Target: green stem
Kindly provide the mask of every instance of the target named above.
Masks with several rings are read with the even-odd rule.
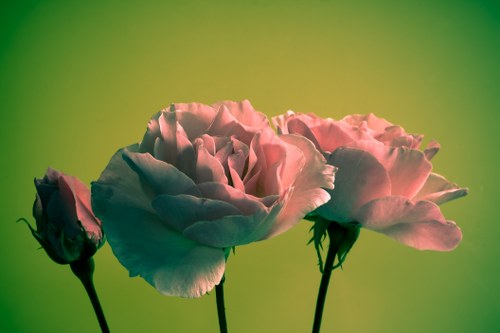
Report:
[[[70,263],[71,270],[81,281],[89,297],[93,307],[99,323],[102,333],[110,333],[106,320],[95,289],[93,281],[94,262],[92,257],[87,260],[80,260]]]
[[[220,333],[226,333],[228,332],[227,327],[227,323],[225,311],[224,298],[224,294],[223,285],[225,281],[225,277],[224,275],[220,283],[215,287],[216,291],[216,296],[217,308],[219,323]]]
[[[333,268],[334,268],[334,261],[336,256],[339,249],[339,244],[335,241],[334,236],[334,231],[336,223],[330,223],[327,229],[330,241],[326,259],[318,293],[313,326],[312,333],[319,333],[321,325],[323,311],[329,284]]]

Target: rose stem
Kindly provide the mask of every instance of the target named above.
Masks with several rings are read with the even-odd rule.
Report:
[[[331,276],[333,268],[334,260],[339,249],[339,244],[334,239],[333,231],[335,223],[331,223],[328,227],[328,233],[330,242],[325,263],[318,294],[315,312],[313,327],[312,332],[315,333],[319,333],[321,325],[323,310],[329,283]]]
[[[219,323],[220,333],[226,333],[228,332],[227,328],[227,324],[225,311],[224,298],[224,294],[223,285],[225,281],[225,276],[223,276],[220,283],[215,287],[216,291],[216,296],[217,308]]]
[[[84,286],[87,293],[89,297],[93,307],[99,323],[102,333],[110,333],[106,320],[95,289],[93,281],[94,262],[92,257],[86,260],[78,260],[70,263],[71,270],[80,280]]]

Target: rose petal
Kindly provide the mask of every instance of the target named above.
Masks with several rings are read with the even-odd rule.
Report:
[[[249,128],[253,128],[257,131],[262,128],[269,126],[269,122],[266,116],[262,113],[255,110],[249,101],[245,99],[239,102],[229,101],[224,101],[213,104],[214,109],[218,110],[222,105],[226,107],[236,120],[245,126]]]
[[[287,123],[289,119],[295,115],[294,111],[289,110],[284,114],[278,116],[272,117],[272,122],[273,124],[276,128],[279,135],[284,134],[289,134]]]
[[[160,136],[156,139],[154,147],[154,154],[155,158],[171,164],[175,166],[177,162],[178,157],[177,140],[177,127],[176,114],[173,112],[162,112],[158,120],[159,125],[160,129]]]
[[[252,147],[255,153],[263,171],[260,177],[258,186],[262,189],[262,193],[258,193],[260,197],[271,195],[278,195],[282,193],[283,189],[282,178],[288,153],[285,147],[277,139],[274,133],[270,131],[264,131],[257,134],[252,144]]]
[[[447,179],[440,175],[435,173],[431,173],[428,178],[426,182],[422,188],[413,199],[414,201],[423,200],[431,201],[439,205],[466,195],[468,192],[468,188],[460,188],[457,184],[449,182]]]
[[[214,108],[210,106],[199,103],[174,103],[170,108],[171,111],[175,110],[179,124],[184,128],[190,141],[194,141],[194,139],[202,135],[208,128],[214,119],[216,112]]]
[[[315,137],[319,143],[322,151],[330,153],[339,147],[344,145],[350,142],[354,139],[351,133],[345,130],[343,124],[342,124],[333,120],[329,118],[317,126],[311,128],[312,133],[313,131]],[[296,132],[290,131],[294,134]],[[290,127],[291,123],[290,121],[289,125]]]
[[[423,186],[430,173],[432,166],[425,157],[423,153],[417,150],[403,147],[389,147],[375,141],[360,140],[348,144],[348,147],[359,149],[367,152],[374,156],[384,167],[388,173],[391,181],[391,195],[400,195],[411,199]]]
[[[232,141],[228,141],[222,148],[217,151],[214,157],[217,159],[222,166],[226,177],[230,175],[228,160],[229,156],[233,153],[233,143]]]
[[[252,215],[246,216],[237,215],[233,216],[226,216],[220,219],[212,221],[200,221],[185,229],[183,234],[191,239],[195,240],[205,245],[222,248],[229,248],[234,246],[247,244],[261,239],[269,232],[274,222],[274,218],[281,208],[279,205],[275,205],[271,211],[260,211]]]
[[[186,238],[164,225],[153,213],[131,207],[128,203],[107,199],[106,215],[100,217],[105,221],[104,227],[110,244],[116,257],[129,271],[131,276],[141,276],[161,293],[165,295],[187,297],[199,297],[205,294],[220,282],[224,272],[225,264],[224,252],[220,249],[205,246]],[[106,200],[99,197],[95,200]]]
[[[145,192],[154,197],[160,194],[168,194],[172,195],[181,194],[190,194],[199,195],[199,191],[197,191],[195,183],[187,176],[172,165],[156,159],[148,153],[135,153],[131,152],[127,149],[118,151],[112,159],[106,170],[110,169],[109,174],[112,175],[112,169],[117,168],[119,172],[115,172],[114,177],[122,177],[124,166],[114,159],[122,158],[141,178],[143,187],[140,192]]]
[[[122,201],[128,202],[132,205],[145,210],[150,209],[151,196],[151,192],[155,192],[149,182],[155,178],[148,178],[141,168],[144,168],[146,172],[150,172],[155,168],[148,165],[151,164],[164,164],[171,168],[175,168],[163,162],[154,159],[148,153],[142,154],[136,153],[139,149],[139,145],[132,145],[125,148],[118,150],[112,157],[106,168],[102,173],[97,181],[92,183],[91,188],[91,198],[92,210],[96,216],[103,215],[106,209],[105,200],[96,200],[96,197],[102,197],[107,198],[112,196]],[[174,193],[167,193],[176,195],[175,190],[179,187],[173,186],[169,189],[174,191]],[[189,186],[196,188],[193,182],[189,180],[192,183],[184,188],[191,189]],[[164,171],[159,174],[157,179],[160,179]],[[140,157],[144,157],[147,161],[142,161]],[[135,158],[135,163],[130,159]],[[175,172],[169,175],[175,176]],[[176,184],[172,179],[171,183]],[[179,188],[183,188],[182,184]]]
[[[214,182],[204,183],[198,184],[198,189],[200,190],[202,197],[227,202],[235,206],[245,215],[251,215],[259,211],[267,211],[268,209],[261,201],[261,199],[255,197],[245,193],[228,185]]]
[[[289,134],[298,134],[303,136],[313,142],[317,149],[322,150],[320,151],[331,153],[337,148],[355,139],[348,133],[348,128],[341,123],[330,118],[322,119],[312,114],[295,114],[289,110],[286,115],[273,118],[273,122],[279,129],[278,133]]]
[[[77,220],[81,223],[89,238],[93,240],[102,240],[102,232],[99,220],[96,219],[91,207],[91,202],[90,191],[85,184],[82,183],[78,178],[69,175],[61,174],[59,181],[59,187],[61,195],[69,202],[64,203],[73,206],[66,206],[68,207],[72,207],[76,210],[72,215],[76,212],[76,220],[72,220],[76,223]]]
[[[300,153],[302,159],[301,164],[295,163],[296,167],[292,167],[291,163],[284,173],[289,173],[294,172],[294,176],[292,180],[283,180],[293,188],[287,200],[283,200],[285,203],[277,218],[272,230],[267,236],[269,238],[284,232],[288,230],[296,224],[307,214],[330,200],[330,195],[323,188],[333,189],[334,175],[336,168],[327,164],[321,153],[317,150],[312,142],[305,138],[297,135],[281,135],[280,139],[289,145],[296,147]],[[290,174],[284,177],[292,178]]]
[[[387,146],[398,147],[406,147],[415,149],[419,149],[418,148],[423,138],[423,135],[417,135],[407,134],[402,127],[394,125],[386,128],[384,132],[380,134],[374,136],[374,138],[383,143]]]
[[[362,207],[356,218],[365,228],[383,233],[393,238],[406,245],[422,250],[449,251],[455,249],[463,237],[460,228],[452,221],[446,221],[439,208],[436,204],[428,201],[423,201],[413,202],[401,196],[390,196],[374,200]]]
[[[62,173],[50,167],[47,170],[43,180],[43,183],[47,184],[54,185],[54,186],[58,184],[59,178],[62,174]]]
[[[441,146],[440,145],[437,141],[433,140],[427,145],[427,146],[424,151],[424,154],[429,161],[437,154]]]
[[[70,238],[74,238],[80,234],[81,234],[81,227],[77,224],[78,218],[75,209],[75,201],[72,194],[67,195],[65,190],[55,192],[51,197],[48,203],[47,210],[47,214],[50,218],[49,223],[55,225],[57,230],[63,230],[66,236]],[[47,230],[46,234],[50,236],[52,234],[51,230]]]
[[[376,117],[372,112],[366,115],[358,114],[349,115],[340,120],[352,126],[360,127],[365,126],[375,132],[380,133],[384,133],[386,128],[394,125],[383,118]]]
[[[243,213],[233,205],[222,201],[196,197],[188,195],[179,195],[175,196],[167,195],[161,195],[153,199],[152,206],[155,210],[163,222],[179,231],[181,231],[198,221],[212,221],[230,215],[240,215]]]
[[[227,161],[230,175],[231,176],[232,184],[234,187],[244,192],[245,190],[245,186],[241,178],[244,170],[246,159],[242,150],[240,150],[229,156]]]
[[[206,133],[213,136],[218,136],[227,137],[234,136],[240,140],[248,144],[252,139],[256,131],[249,130],[235,119],[235,118],[228,110],[226,106],[222,105],[219,109],[215,117],[213,122],[210,126]]]
[[[175,166],[189,177],[194,180],[195,174],[195,170],[196,158],[194,148],[187,136],[183,128],[180,124],[177,124],[176,129],[177,158],[176,161]]]
[[[146,132],[141,143],[140,142],[140,147],[139,151],[142,153],[149,152],[147,153],[154,154],[154,147],[156,139],[161,136],[160,127],[158,120],[162,113],[161,111],[152,117],[148,123]]]
[[[196,140],[197,150],[196,177],[197,183],[212,182],[212,181],[227,184],[228,182],[227,178],[225,174],[224,169],[219,160],[213,156],[205,149],[202,140]]]
[[[330,221],[345,222],[350,222],[354,221],[354,216],[359,208],[371,200],[385,196],[390,195],[391,185],[389,177],[385,169],[377,160],[374,156],[369,153],[362,150],[350,148],[338,148],[328,159],[328,164],[338,167],[335,177],[335,189],[327,191],[333,196],[328,203],[318,208],[317,213]]]
[[[289,118],[286,121],[280,120],[275,121],[275,122],[280,130],[281,133],[288,134],[296,134],[301,135],[313,142],[317,149],[323,149],[323,148],[313,132],[307,123],[307,119],[301,119],[301,117],[291,114]],[[278,125],[280,123],[285,125]],[[284,126],[283,128],[280,126]]]

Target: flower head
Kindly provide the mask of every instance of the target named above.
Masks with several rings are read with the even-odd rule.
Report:
[[[43,179],[34,179],[37,192],[33,208],[33,214],[36,221],[37,230],[31,229],[34,236],[54,261],[61,264],[67,264],[79,260],[86,260],[93,256],[97,250],[105,242],[100,222],[94,215],[91,208],[89,189],[77,178],[60,172],[49,167]]]
[[[329,118],[323,119],[312,114],[297,114],[290,112],[273,119],[280,133],[293,133],[302,135],[312,141],[318,149],[322,151],[330,164],[338,167],[334,189],[329,191],[333,198],[314,212],[326,220],[342,223],[359,223],[362,227],[383,233],[409,246],[419,249],[445,251],[454,249],[463,237],[460,228],[452,221],[446,220],[439,208],[439,204],[467,195],[468,190],[449,182],[442,176],[432,172],[431,158],[439,151],[439,143],[432,141],[423,152],[418,149],[423,136],[407,134],[404,129],[372,114],[366,115],[350,115],[338,121]]]
[[[334,168],[328,164],[310,141],[300,136],[288,135],[276,136],[263,113],[255,111],[247,100],[240,102],[226,101],[212,105],[177,103],[153,116],[141,143],[121,149],[115,154],[97,182],[92,185],[92,203],[97,215],[101,218],[111,246],[118,259],[130,272],[131,276],[140,275],[163,294],[187,297],[198,297],[208,292],[221,281],[225,267],[225,251],[232,247],[272,237],[289,229],[308,213],[328,201],[330,197],[322,188],[332,188]]]

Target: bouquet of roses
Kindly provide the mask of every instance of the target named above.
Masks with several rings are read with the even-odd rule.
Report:
[[[312,241],[317,250],[322,275],[312,332],[319,332],[325,298],[332,270],[341,265],[357,239],[361,227],[382,233],[408,246],[421,250],[450,251],[458,245],[462,237],[461,229],[442,215],[439,205],[467,194],[467,189],[461,188],[432,171],[431,160],[441,147],[434,140],[422,151],[418,149],[424,136],[406,133],[404,129],[372,114],[347,116],[340,120],[323,119],[313,114],[296,114],[290,111],[271,120],[278,131],[273,130],[267,117],[254,109],[247,100],[239,102],[225,101],[211,105],[176,103],[152,116],[141,142],[121,148],[115,153],[97,181],[92,183],[91,191],[76,178],[49,168],[44,178],[35,180],[37,192],[33,213],[37,227],[30,230],[50,257],[59,264],[69,264],[88,292],[103,332],[110,332],[92,282],[93,266],[92,256],[107,239],[116,257],[132,276],[140,276],[164,295],[194,298],[202,296],[215,288],[221,333],[227,331],[223,291],[225,267],[231,252],[237,246],[268,239],[285,232],[304,219],[312,222]],[[326,260],[321,257],[323,242],[327,237],[329,241]]]

